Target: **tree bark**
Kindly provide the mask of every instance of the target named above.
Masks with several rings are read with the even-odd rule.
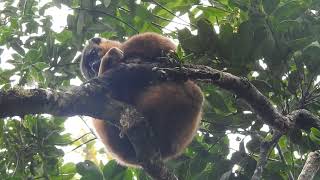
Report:
[[[187,65],[176,67],[165,67],[158,63],[150,63],[148,64],[121,64],[117,67],[106,72],[103,77],[96,78],[66,92],[56,91],[45,89],[36,89],[26,90],[17,88],[2,92],[0,92],[0,118],[12,116],[22,116],[26,114],[35,114],[46,113],[59,116],[87,115],[99,119],[104,119],[108,122],[122,129],[123,128],[120,122],[121,116],[127,109],[135,110],[135,108],[129,105],[116,100],[111,97],[112,83],[120,81],[124,83],[133,82],[137,82],[147,84],[153,84],[162,81],[184,81],[188,79],[209,83],[218,86],[235,94],[247,102],[262,121],[276,130],[284,133],[293,128],[298,128],[308,130],[312,127],[320,127],[318,118],[308,111],[303,109],[294,111],[286,116],[282,115],[264,95],[253,85],[246,78],[240,78],[231,74],[200,65]],[[162,163],[156,163],[161,161],[156,147],[151,146],[152,142],[151,140],[152,129],[145,123],[138,122],[136,128],[141,128],[148,131],[142,134],[138,134],[133,129],[125,131],[131,139],[130,140],[134,146],[143,167],[151,175],[157,179],[175,179],[174,174],[170,173]],[[257,168],[263,168],[264,166],[257,166]],[[142,116],[138,111],[137,115]],[[156,157],[149,157],[154,154]]]
[[[317,151],[311,152],[310,152],[303,168],[297,180],[312,180],[318,171],[320,166],[320,152],[318,149]]]

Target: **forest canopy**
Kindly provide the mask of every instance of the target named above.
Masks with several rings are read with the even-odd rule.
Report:
[[[80,133],[76,138],[65,132],[65,121],[69,116],[80,115],[80,121],[75,120],[73,124],[82,123],[83,115],[102,116],[108,115],[91,113],[95,106],[85,112],[80,105],[75,107],[72,102],[90,101],[91,89],[79,84],[75,88],[72,81],[82,82],[98,88],[99,93],[103,90],[98,81],[87,81],[82,77],[79,67],[81,52],[88,39],[97,36],[124,42],[130,36],[145,32],[155,32],[171,38],[178,46],[176,54],[172,58],[180,63],[179,68],[159,67],[170,78],[189,78],[198,82],[205,96],[203,118],[199,129],[193,141],[181,156],[164,164],[178,178],[184,180],[239,179],[320,179],[319,169],[320,121],[320,75],[320,46],[319,39],[320,29],[320,0],[180,0],[176,1],[162,0],[92,0],[55,0],[51,1],[29,0],[10,0],[0,2],[0,170],[0,178],[5,179],[91,179],[103,180],[112,179],[138,180],[151,179],[148,170],[123,167],[112,160],[107,162],[98,160],[97,155],[107,153],[94,147],[98,140],[89,125],[86,132]],[[68,153],[62,148],[72,146],[71,152],[81,147],[86,161],[77,163],[65,162],[64,157]],[[66,24],[56,29],[57,15],[50,13],[54,9],[67,11]],[[58,105],[61,99],[70,102],[65,106]],[[53,96],[47,100],[48,94]],[[148,71],[149,75],[156,73]],[[112,112],[119,112],[111,108]]]

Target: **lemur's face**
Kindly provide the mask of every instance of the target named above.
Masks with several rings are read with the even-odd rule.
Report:
[[[121,44],[119,42],[115,41],[108,40],[103,38],[96,37],[91,39],[88,42],[88,44],[84,49],[82,53],[81,61],[80,65],[81,71],[83,75],[86,79],[90,79],[97,76],[98,74],[101,61],[101,59],[111,47],[120,47]]]

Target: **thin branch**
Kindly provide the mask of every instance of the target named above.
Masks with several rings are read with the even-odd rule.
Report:
[[[319,169],[320,165],[320,151],[318,150],[314,152],[310,152],[307,159],[305,164],[297,180],[312,180],[316,174]]]
[[[90,133],[86,133],[84,134],[78,138],[75,139],[70,142],[64,143],[56,143],[53,145],[63,146],[72,144],[77,141],[81,139],[89,134],[92,134]]]
[[[171,19],[166,18],[155,14],[151,14],[154,16],[159,19],[172,23],[178,24],[179,25],[188,26],[191,24],[189,23],[183,23],[174,21]]]
[[[88,124],[84,119],[82,116],[79,116],[82,121],[90,131],[92,135],[96,137],[97,139],[98,137],[94,131]]]
[[[115,19],[120,22],[124,24],[133,30],[137,33],[139,33],[139,31],[132,25],[123,20],[118,17],[116,17],[116,16],[106,12],[95,10],[93,10],[85,8],[73,8],[71,9],[78,10],[82,10],[90,12],[103,14],[108,16],[114,19]]]
[[[279,145],[279,143],[276,144],[276,149],[278,150],[281,161],[288,167],[286,160],[281,149]],[[288,172],[289,170],[288,175],[289,180],[294,180],[294,178],[293,174],[289,168],[287,169],[289,169]]]
[[[91,139],[90,139],[83,143],[72,149],[70,152],[74,151],[79,148],[86,144],[87,144],[92,141],[96,140],[97,138],[96,137]]]
[[[259,156],[260,158],[256,166],[256,168],[252,177],[251,180],[260,180],[262,177],[263,170],[265,166],[267,163],[270,150],[271,150],[278,141],[283,134],[279,132],[275,132],[271,141],[265,141],[261,142],[260,147],[260,154]]]
[[[175,13],[174,13],[170,10],[155,0],[151,0],[151,1],[161,8],[163,9],[175,17],[176,17],[185,23],[189,24],[194,27],[196,27],[194,24],[187,22],[179,17],[180,16],[176,16]]]

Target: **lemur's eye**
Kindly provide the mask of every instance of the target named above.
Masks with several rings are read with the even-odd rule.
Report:
[[[91,57],[92,56],[97,55],[99,51],[95,48],[93,48],[90,52]]]
[[[97,37],[95,37],[90,40],[96,44],[100,44],[101,40],[101,38]]]
[[[94,48],[90,51],[90,55],[93,56],[98,56],[98,52],[99,53],[101,49],[99,48]]]

